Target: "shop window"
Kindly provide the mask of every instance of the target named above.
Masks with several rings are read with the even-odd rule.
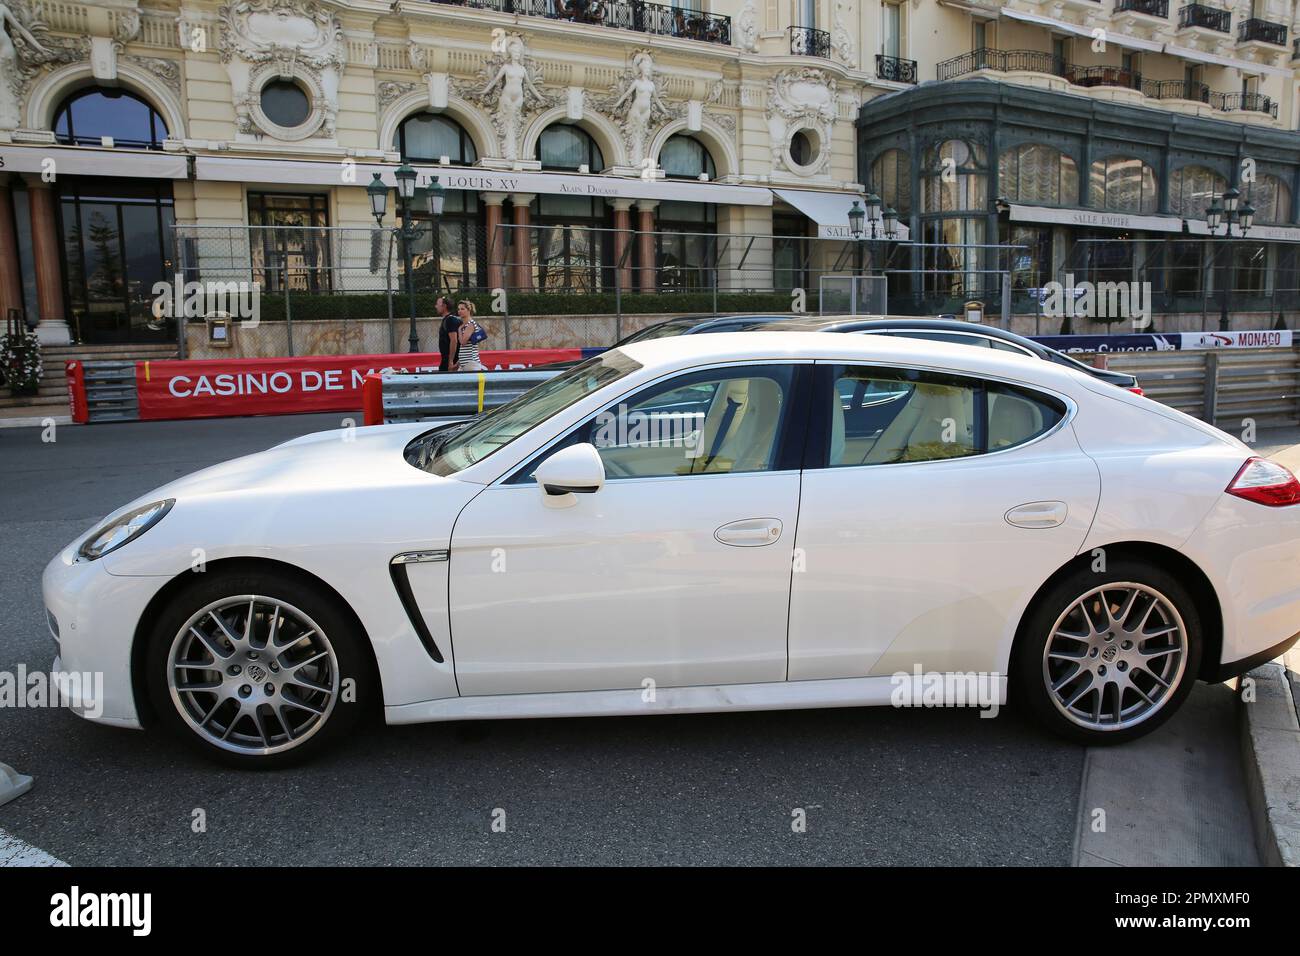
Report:
[[[659,204],[656,243],[657,286],[665,290],[694,290],[711,289],[714,283],[714,267],[717,250],[716,206],[711,204],[673,201],[664,201]]]
[[[1232,247],[1233,255],[1234,291],[1244,295],[1266,295],[1268,291],[1268,245],[1260,243],[1249,243],[1237,242]]]
[[[1053,147],[1042,144],[1026,144],[1004,151],[999,158],[998,193],[1012,201],[1044,205],[1075,206],[1079,195],[1077,165],[1073,159]]]
[[[609,213],[604,200],[575,196],[545,194],[538,197],[533,231],[534,245],[530,252],[536,265],[536,287],[539,291],[594,292],[613,287],[613,245]]]
[[[1204,250],[1202,241],[1180,241],[1168,242],[1165,249],[1166,261],[1165,290],[1170,296],[1191,296],[1199,294],[1204,286]]]
[[[1224,177],[1207,168],[1198,166],[1185,166],[1172,173],[1170,181],[1170,210],[1173,214],[1192,219],[1204,219],[1208,209],[1227,188],[1227,182]]]
[[[1143,214],[1154,214],[1158,208],[1158,197],[1156,176],[1152,167],[1138,159],[1118,156],[1092,162],[1090,169],[1089,189],[1090,205],[1094,208],[1110,211]]]
[[[445,155],[451,164],[466,166],[476,164],[478,156],[473,142],[461,125],[446,116],[423,112],[409,117],[401,123],[394,137],[393,148],[399,152],[404,162],[438,164]]]
[[[872,163],[870,177],[870,191],[879,196],[886,206],[892,206],[905,221],[912,214],[911,173],[911,165],[909,156],[905,151],[898,149],[890,149],[883,153]]]
[[[1292,197],[1290,188],[1279,177],[1269,174],[1259,174],[1254,182],[1248,185],[1244,191],[1248,200],[1256,208],[1255,221],[1264,224],[1283,224],[1291,222],[1291,207]]]
[[[695,138],[679,134],[669,138],[662,149],[660,156],[660,165],[668,178],[699,179],[703,174],[710,182],[717,177],[715,164],[706,147]]]
[[[556,124],[547,128],[540,134],[537,146],[536,156],[544,169],[578,171],[585,165],[590,173],[600,173],[604,168],[603,155],[592,137],[583,129],[575,125]]]
[[[1001,227],[1003,244],[1014,248],[1008,251],[1007,258],[1013,290],[1039,288],[1053,279],[1052,261],[1052,227],[1003,223]]]
[[[53,126],[56,140],[61,144],[99,146],[103,136],[112,137],[116,146],[146,149],[160,149],[169,132],[160,114],[141,98],[124,90],[94,87],[77,92],[65,99],[56,112]]]
[[[250,249],[254,279],[268,292],[281,292],[287,283],[291,291],[318,292],[331,290],[331,259],[328,233],[327,196],[323,194],[288,194],[250,193],[248,199],[250,227],[264,227],[251,230]]]
[[[922,213],[934,213],[975,210],[983,212],[987,209],[987,161],[983,147],[960,140],[950,140],[926,151],[922,184]]]

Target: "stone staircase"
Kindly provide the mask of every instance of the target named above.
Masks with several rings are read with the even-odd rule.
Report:
[[[175,344],[160,343],[156,344],[91,345],[44,346],[42,350],[43,372],[38,394],[33,396],[13,397],[6,389],[0,388],[0,417],[35,414],[66,415],[69,411],[65,372],[65,363],[69,360],[94,361],[130,361],[171,359],[178,357]]]

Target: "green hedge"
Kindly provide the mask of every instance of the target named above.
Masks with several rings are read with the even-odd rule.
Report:
[[[619,303],[613,293],[580,294],[517,292],[508,296],[508,308],[510,316],[565,315],[609,315],[621,310],[623,314],[713,313],[715,302],[712,292],[669,292],[649,294],[633,293],[623,294]],[[383,293],[339,294],[303,294],[288,296],[292,317],[296,320],[338,320],[386,318],[388,314],[387,296]],[[715,300],[718,312],[791,312],[792,299],[789,293],[720,293]],[[285,316],[285,296],[264,294],[260,297],[260,319],[268,321],[282,321]],[[485,292],[456,296],[452,299],[469,298],[480,316],[493,317],[492,295]],[[417,316],[434,316],[435,293],[416,293]],[[406,294],[393,295],[392,308],[394,318],[401,319],[409,315],[409,301]],[[811,292],[806,299],[806,311],[816,312],[816,294]]]

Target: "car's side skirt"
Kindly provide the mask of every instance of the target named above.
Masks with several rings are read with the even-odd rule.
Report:
[[[859,678],[686,687],[575,692],[449,698],[385,707],[385,719],[390,725],[452,720],[641,715],[873,706],[989,706],[1006,703],[1006,676],[997,674],[933,673]]]

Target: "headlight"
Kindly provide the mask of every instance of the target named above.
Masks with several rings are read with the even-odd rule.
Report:
[[[94,560],[124,545],[145,532],[164,516],[174,504],[174,498],[149,504],[122,515],[96,530],[78,549],[79,557],[89,560]]]

